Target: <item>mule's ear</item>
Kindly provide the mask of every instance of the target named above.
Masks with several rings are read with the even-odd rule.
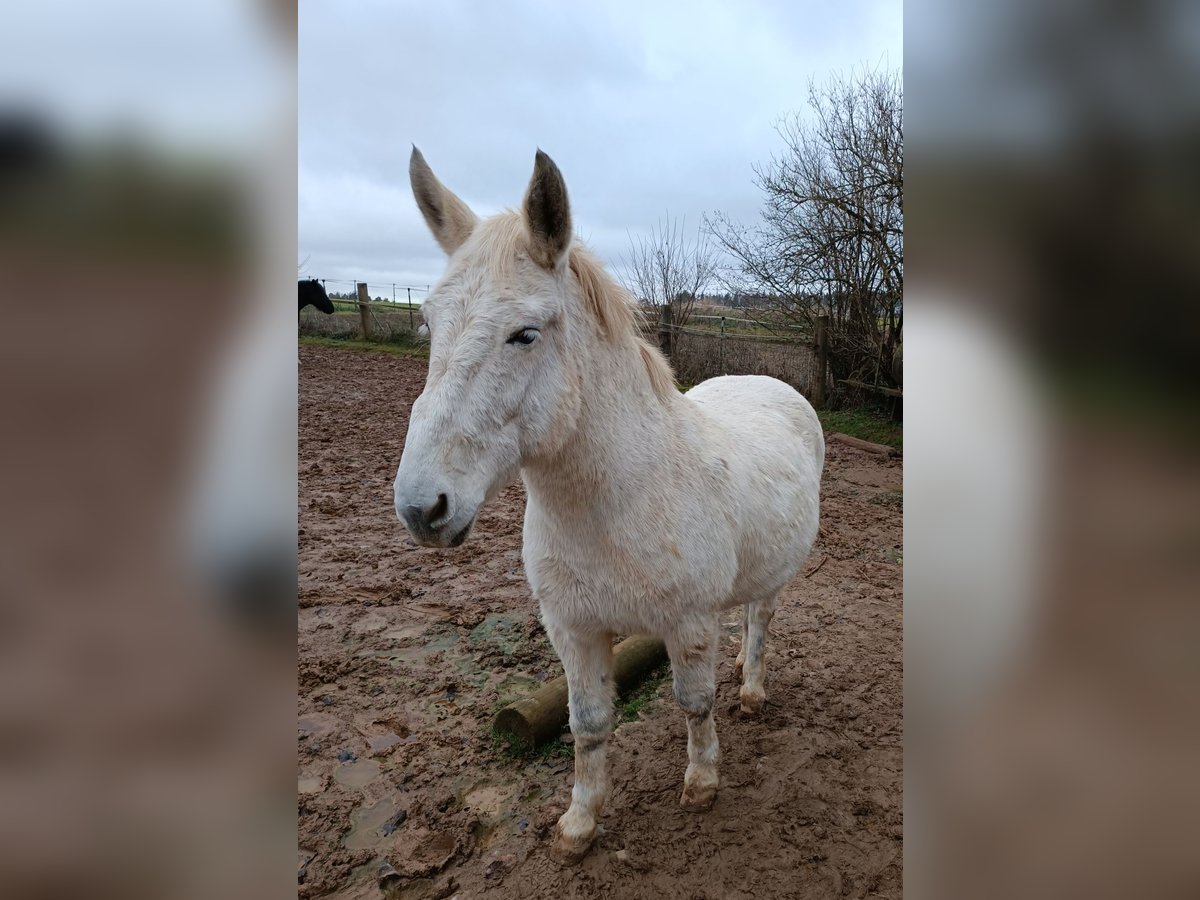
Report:
[[[414,145],[410,161],[410,181],[416,202],[437,242],[448,255],[453,254],[468,238],[478,221],[476,216],[464,202],[440,183],[419,151]]]
[[[531,239],[531,255],[535,262],[547,269],[553,269],[564,255],[571,241],[571,224],[568,197],[564,180],[558,168],[548,155],[539,149],[536,154],[534,171],[523,204],[524,219]]]

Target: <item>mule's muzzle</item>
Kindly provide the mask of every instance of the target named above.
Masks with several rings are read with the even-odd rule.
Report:
[[[446,494],[439,494],[434,502],[426,507],[416,504],[397,504],[397,513],[415,541],[421,546],[446,548],[460,546],[468,537],[475,518],[473,514],[464,522],[462,517],[454,514],[450,507],[450,503]]]
[[[411,504],[405,505],[400,512],[401,518],[409,529],[415,534],[432,534],[445,522],[448,506],[448,499],[446,493],[440,493],[432,505],[426,506]]]

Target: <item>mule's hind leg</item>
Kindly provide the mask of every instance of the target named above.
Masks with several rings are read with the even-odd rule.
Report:
[[[681,629],[667,639],[666,643],[671,662],[675,697],[686,716],[688,732],[688,763],[680,805],[691,811],[707,810],[714,801],[718,785],[719,747],[712,712],[715,696],[715,674],[718,645],[718,622],[715,616]]]
[[[738,654],[735,661],[735,669],[738,675],[742,674],[744,666],[749,627],[749,605],[742,605],[742,619],[741,642]]]
[[[741,653],[744,657],[742,668],[743,683],[740,692],[741,709],[743,713],[758,713],[766,699],[764,684],[764,648],[767,632],[775,611],[777,595],[766,599],[754,601],[746,605],[744,635]]]
[[[606,749],[612,726],[614,691],[612,668],[611,638],[608,634],[589,635],[572,632],[547,622],[548,635],[563,664],[568,684],[569,721],[575,748],[575,778],[570,806],[557,823],[556,836],[551,852],[560,862],[577,863],[586,854],[597,831],[597,820],[606,797]]]

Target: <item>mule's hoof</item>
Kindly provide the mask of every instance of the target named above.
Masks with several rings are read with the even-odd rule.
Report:
[[[593,827],[590,834],[583,836],[568,836],[560,826],[556,829],[556,835],[549,851],[551,857],[562,866],[577,865],[587,854],[597,833],[597,829]]]
[[[740,707],[742,714],[749,715],[757,714],[762,708],[766,699],[765,691],[761,688],[752,688],[744,685],[741,689],[740,694]]]
[[[717,790],[716,785],[708,784],[698,784],[696,785],[685,785],[680,801],[680,806],[687,811],[696,813],[709,811],[715,801]]]

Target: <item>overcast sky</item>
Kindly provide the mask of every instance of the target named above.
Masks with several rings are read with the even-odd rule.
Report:
[[[374,296],[395,284],[430,285],[441,275],[445,261],[414,205],[407,177],[408,156],[415,142],[441,180],[482,216],[520,203],[539,146],[555,159],[567,182],[575,228],[606,261],[619,268],[631,233],[646,229],[664,216],[685,217],[690,231],[706,212],[720,210],[748,223],[756,217],[761,201],[750,167],[781,147],[773,126],[781,115],[805,107],[808,81],[863,66],[899,68],[902,62],[902,5],[900,0],[725,2],[464,2],[328,2],[301,3],[299,30],[299,259],[305,276],[368,281]]]

